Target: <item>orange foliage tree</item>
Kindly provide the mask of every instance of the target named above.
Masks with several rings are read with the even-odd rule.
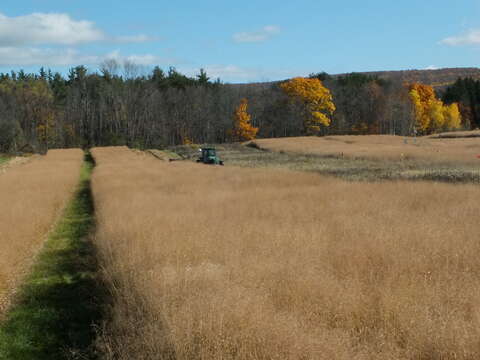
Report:
[[[230,133],[233,139],[237,141],[242,141],[253,140],[256,136],[259,129],[251,125],[251,116],[247,113],[248,105],[248,100],[245,98],[243,98],[238,106],[235,111],[234,116],[234,121],[233,128]]]
[[[415,128],[421,133],[425,134],[432,133],[436,131],[449,130],[459,128],[461,124],[461,117],[457,102],[450,105],[445,105],[441,100],[437,99],[434,90],[432,86],[416,83],[409,85],[409,92],[410,98],[414,106],[415,116]]]
[[[330,125],[331,121],[330,117],[336,109],[330,92],[318,78],[307,78],[297,77],[285,82],[280,85],[281,89],[292,99],[302,104],[305,110],[304,127],[307,134],[316,134],[320,131],[322,126],[327,127]]]

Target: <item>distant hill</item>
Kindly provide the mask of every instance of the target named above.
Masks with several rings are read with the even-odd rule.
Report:
[[[408,82],[406,83],[418,82],[432,86],[437,89],[442,89],[452,84],[460,77],[469,77],[480,80],[480,68],[442,68],[444,69],[428,70],[414,70],[392,71],[360,72],[363,74],[377,76],[380,78],[397,82]],[[333,76],[340,76],[346,74],[339,74]]]
[[[358,73],[368,75],[377,76],[382,79],[403,83],[410,83],[417,82],[433,86],[437,90],[442,90],[456,81],[460,76],[461,78],[470,77],[480,81],[480,68],[441,68],[443,69],[429,70],[410,70],[390,71],[356,72]],[[235,88],[243,88],[247,87],[256,89],[269,87],[273,84],[281,82],[282,81],[273,81],[269,82],[260,82],[246,83],[226,84]],[[341,76],[347,75],[347,73],[341,74],[329,74],[334,78]]]

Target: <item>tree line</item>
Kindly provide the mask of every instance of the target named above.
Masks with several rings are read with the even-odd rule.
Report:
[[[459,110],[466,126],[473,129],[480,128],[480,81],[468,77],[466,78],[460,78],[452,85],[448,87],[442,95],[443,101],[448,104],[458,103]]]
[[[143,74],[140,68],[130,63],[119,64],[114,61],[106,61],[95,73],[82,66],[73,67],[66,76],[43,68],[35,74],[22,71],[0,74],[0,152],[21,151],[27,146],[39,151],[53,148],[122,145],[144,148],[154,148],[187,143],[218,143],[239,140],[239,117],[245,118],[257,137],[300,136],[314,132],[318,134],[387,134],[410,135],[416,123],[416,112],[408,88],[403,84],[357,73],[334,77],[324,73],[312,74],[307,80],[316,80],[328,91],[316,90],[331,100],[331,104],[322,105],[311,98],[305,103],[294,91],[307,86],[309,81],[288,87],[288,82],[279,82],[248,84],[224,84],[218,79],[213,81],[203,69],[194,77],[183,75],[173,67],[166,70],[156,67],[147,74]],[[442,99],[447,103],[459,102],[460,113],[466,116],[462,126],[477,125],[480,113],[478,92],[472,104],[469,93],[462,92],[466,86],[455,84],[452,90],[448,88]],[[305,126],[307,108],[310,112],[310,126]]]

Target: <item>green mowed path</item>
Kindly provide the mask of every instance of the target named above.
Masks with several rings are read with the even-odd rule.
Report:
[[[81,359],[97,357],[93,346],[95,335],[94,325],[98,323],[101,316],[100,308],[102,301],[96,276],[97,268],[94,250],[88,236],[94,227],[94,209],[90,186],[90,176],[95,162],[88,153],[82,169],[80,183],[73,199],[66,209],[64,215],[51,234],[40,253],[31,272],[20,289],[14,304],[0,328],[0,360]]]

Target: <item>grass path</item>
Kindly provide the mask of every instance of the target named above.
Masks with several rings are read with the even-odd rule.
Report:
[[[98,283],[95,276],[97,268],[94,251],[88,235],[94,228],[94,209],[90,186],[90,178],[94,163],[93,157],[86,153],[79,185],[74,197],[65,211],[64,215],[50,236],[38,257],[32,271],[19,291],[15,304],[0,327],[0,360],[86,359],[95,358],[93,343],[95,336],[94,325],[100,318],[100,293]]]

